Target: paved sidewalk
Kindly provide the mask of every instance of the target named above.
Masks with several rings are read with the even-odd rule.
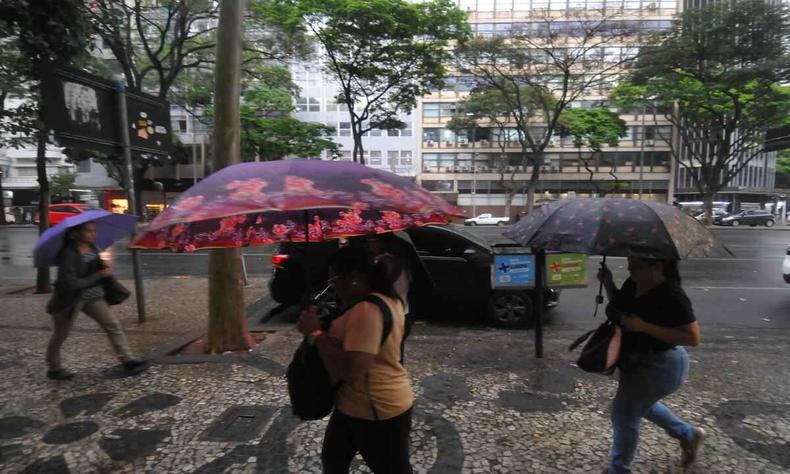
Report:
[[[319,452],[325,421],[299,422],[290,414],[283,372],[299,337],[289,325],[268,325],[271,333],[262,346],[247,354],[211,357],[198,364],[157,364],[139,377],[123,378],[115,368],[108,342],[84,316],[65,346],[64,358],[79,375],[70,382],[53,382],[44,377],[43,347],[49,335],[43,295],[0,296],[0,472],[69,472],[73,473],[138,472],[265,473],[320,472]],[[564,349],[586,327],[546,327],[546,359],[532,358],[532,332],[418,324],[407,344],[406,359],[418,397],[412,441],[412,460],[417,473],[539,473],[600,472],[606,461],[610,440],[608,407],[616,386],[613,380],[583,373],[571,365],[574,356]],[[706,428],[710,435],[693,473],[777,473],[790,471],[790,337],[784,332],[703,327],[704,345],[692,351],[692,376],[683,389],[668,399],[669,405],[687,419]],[[150,322],[137,327],[132,303],[120,307],[133,349],[141,353],[153,351],[205,326],[206,280],[176,279],[147,284],[149,303]],[[680,472],[678,444],[646,422],[634,470],[638,473]],[[249,303],[266,291],[260,279],[248,291]],[[369,472],[356,463],[353,472]]]

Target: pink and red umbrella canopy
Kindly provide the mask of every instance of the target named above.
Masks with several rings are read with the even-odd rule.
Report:
[[[456,207],[418,186],[410,179],[355,163],[314,160],[285,160],[281,161],[236,164],[216,172],[188,190],[134,239],[131,246],[137,248],[169,248],[176,251],[191,251],[202,248],[222,248],[269,244],[284,241],[319,241],[359,235],[390,232],[430,224],[445,224],[463,215]]]

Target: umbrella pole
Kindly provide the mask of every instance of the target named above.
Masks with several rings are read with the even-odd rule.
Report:
[[[542,318],[543,310],[543,301],[545,266],[545,250],[538,250],[536,254],[535,289],[535,308],[533,312],[535,315],[535,358],[543,358],[543,322]]]
[[[599,305],[603,304],[604,300],[603,295],[603,279],[599,283],[599,292],[596,296],[596,304],[594,313],[593,317],[595,318],[599,309]],[[606,255],[604,255],[601,264],[601,268],[604,268],[606,261]]]

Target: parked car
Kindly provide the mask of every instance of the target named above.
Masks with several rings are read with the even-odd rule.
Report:
[[[492,291],[491,286],[490,266],[493,259],[493,249],[490,243],[453,226],[427,226],[407,231],[433,284],[413,282],[410,292],[410,306],[418,317],[424,318],[437,314],[454,314],[461,311],[470,310],[496,326],[513,327],[528,325],[532,322],[532,312],[533,290]],[[280,243],[272,258],[274,269],[269,285],[272,298],[279,303],[287,305],[300,304],[320,294],[316,302],[321,313],[331,310],[333,306],[331,290],[321,294],[326,289],[328,259],[337,248],[336,242],[318,243],[287,243]],[[547,289],[544,294],[544,308],[552,308],[558,304],[559,291]]]
[[[775,223],[775,216],[768,211],[764,210],[747,210],[722,218],[720,222],[723,225],[734,226],[747,225],[752,226],[763,225],[767,227],[772,227]]]
[[[49,226],[53,226],[56,225],[66,218],[74,216],[91,209],[94,209],[95,207],[85,203],[59,203],[49,205]],[[34,224],[39,224],[39,215],[37,212],[34,220]]]
[[[5,215],[5,222],[8,224],[14,224],[16,223],[16,219],[13,213],[12,213],[7,210],[6,209],[4,213]]]
[[[484,213],[476,217],[464,220],[464,224],[468,226],[485,225],[507,225],[510,221],[510,217],[495,217],[490,213]]]
[[[783,273],[783,277],[786,283],[790,284],[790,247],[789,245],[784,258],[782,269]]]
[[[720,224],[721,220],[725,217],[729,216],[729,213],[728,213],[722,209],[712,209],[713,224]],[[703,211],[693,216],[695,219],[703,223],[705,219],[705,212]]]

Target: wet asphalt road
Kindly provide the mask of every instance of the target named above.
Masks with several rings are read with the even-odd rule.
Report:
[[[732,327],[790,329],[790,286],[783,281],[781,274],[781,264],[790,241],[790,225],[787,230],[758,228],[715,228],[716,236],[735,253],[735,257],[718,259],[691,259],[682,263],[681,268],[685,288],[691,299],[698,317],[705,324]],[[22,285],[33,282],[35,270],[32,266],[32,249],[38,233],[35,228],[0,227],[0,285]],[[145,280],[179,276],[206,276],[208,268],[208,251],[184,254],[156,251],[143,251],[140,256]],[[593,324],[594,296],[597,291],[597,284],[587,288],[563,290],[559,306],[552,311],[552,324]],[[271,274],[271,246],[243,249],[248,273],[252,276],[265,276]],[[112,260],[115,272],[121,278],[132,278],[130,253],[125,249],[125,243],[121,242],[110,249],[106,257]],[[500,241],[503,228],[491,227],[466,228],[489,241]],[[625,259],[611,258],[607,260],[614,273],[616,281],[622,281],[627,275]],[[594,282],[599,257],[591,257],[589,281]]]

